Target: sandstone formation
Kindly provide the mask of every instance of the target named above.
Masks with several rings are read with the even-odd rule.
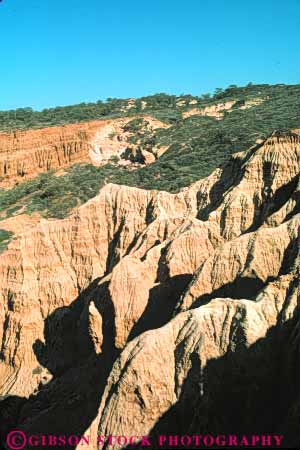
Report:
[[[247,109],[260,104],[264,102],[264,99],[260,98],[252,98],[254,99],[244,101],[240,103],[234,100],[214,104],[201,108],[194,107],[182,113],[183,118],[187,118],[196,115],[213,117],[218,120],[222,119],[224,115],[224,112],[232,112],[233,107],[237,107],[242,110]]]
[[[113,157],[120,158],[128,146],[128,138],[133,134],[122,129],[133,117],[127,118],[95,121],[34,130],[22,131],[18,130],[8,133],[0,133],[0,187],[10,186],[25,179],[32,178],[38,174],[43,173],[51,169],[59,169],[68,167],[74,163],[85,162],[91,162],[96,165],[101,165],[110,161]],[[150,129],[165,127],[165,124],[148,116],[143,116]],[[146,154],[143,163],[149,163],[155,160]],[[122,164],[127,164],[125,159]]]
[[[221,119],[223,116],[224,111],[230,110],[236,102],[237,101],[227,101],[227,102],[215,104],[201,108],[193,108],[185,112],[183,112],[183,118],[186,118],[195,115],[214,117],[217,119]]]
[[[134,144],[130,139],[135,134],[126,129],[126,125],[136,118],[141,118],[144,122],[142,130],[150,135],[158,129],[166,128],[170,125],[143,113],[139,115],[120,118],[98,120],[32,130],[17,130],[10,132],[0,132],[0,188],[6,188],[35,177],[39,174],[52,170],[64,169],[75,163],[89,163],[99,166],[112,162],[132,169],[152,163],[164,153],[170,147],[166,145],[154,146],[147,148],[142,147],[138,138]],[[176,103],[183,119],[196,115],[213,117],[219,120],[223,117],[225,111],[231,112],[238,102],[234,100],[213,104],[202,108],[197,107],[197,101],[193,100],[187,103],[185,99]],[[237,108],[246,109],[259,104],[265,101],[259,97],[241,103]],[[135,100],[130,98],[127,107],[120,110],[124,113],[135,106]],[[142,110],[146,107],[146,103],[142,101]],[[190,108],[182,111],[182,108]]]
[[[298,408],[299,297],[300,227],[299,205],[300,137],[294,133],[274,132],[269,138],[246,151],[233,155],[227,164],[177,194],[133,188],[110,184],[101,189],[99,195],[77,209],[67,219],[24,221],[24,229],[12,226],[14,218],[0,226],[15,231],[14,239],[0,256],[0,297],[2,305],[0,320],[1,361],[0,366],[0,394],[6,398],[0,405],[0,418],[5,416],[8,424],[32,432],[66,432],[92,435],[91,449],[103,448],[95,440],[95,435],[150,435],[155,449],[157,434],[200,434],[205,431],[230,432],[289,431],[293,437]],[[106,448],[121,448],[116,444]]]

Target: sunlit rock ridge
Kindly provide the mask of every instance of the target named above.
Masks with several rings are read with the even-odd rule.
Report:
[[[0,338],[1,352],[0,369],[1,415],[3,432],[14,426],[31,433],[60,433],[100,435],[155,435],[160,433],[249,432],[280,430],[293,443],[297,441],[299,351],[300,173],[300,135],[296,132],[275,132],[270,137],[247,150],[232,155],[228,162],[210,175],[175,194],[113,184],[106,184],[96,196],[61,220],[36,218],[22,227],[12,226],[21,216],[12,217],[6,226],[14,229],[14,238],[0,256]],[[96,450],[97,444],[95,439],[90,447]]]

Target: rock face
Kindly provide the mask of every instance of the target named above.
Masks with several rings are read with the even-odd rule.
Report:
[[[91,162],[96,165],[101,165],[106,163],[114,157],[119,159],[128,146],[128,138],[132,136],[130,132],[124,132],[123,128],[133,117],[119,119],[101,120],[34,130],[22,131],[17,131],[9,133],[0,133],[0,187],[10,186],[25,179],[32,178],[38,174],[53,169],[65,168],[77,162]],[[144,120],[154,129],[167,126],[165,124],[148,116],[143,116]],[[145,158],[143,163],[154,162]]]
[[[234,101],[227,101],[227,102],[215,104],[202,108],[193,108],[185,112],[183,112],[183,118],[186,118],[195,115],[207,116],[217,118],[215,119],[220,119],[223,117],[224,111],[226,111],[231,110],[231,109],[236,102]]]
[[[241,102],[232,100],[224,102],[214,104],[201,108],[194,107],[182,113],[183,118],[187,118],[196,115],[213,117],[218,120],[222,119],[224,115],[224,112],[232,112],[233,107],[238,108],[242,110],[247,109],[260,104],[264,102],[264,99],[260,98],[253,98],[253,99]]]
[[[21,229],[13,225],[13,218],[6,226],[15,232],[14,238],[0,258],[0,296],[2,304],[0,319],[1,362],[0,367],[0,394],[7,397],[0,405],[0,415],[11,410],[7,423],[30,432],[92,434],[93,440],[90,448],[97,449],[96,435],[150,435],[155,449],[158,434],[199,434],[207,432],[259,433],[268,430],[289,433],[287,444],[297,441],[298,382],[299,320],[298,307],[299,297],[300,227],[299,204],[300,140],[297,134],[276,132],[265,141],[246,151],[233,155],[227,165],[218,169],[212,175],[175,194],[108,184],[97,195],[64,220],[38,220]],[[122,447],[114,442],[113,449]]]

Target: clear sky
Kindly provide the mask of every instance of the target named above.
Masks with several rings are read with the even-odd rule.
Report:
[[[201,94],[231,84],[243,85],[249,82],[260,83],[300,83],[299,51],[300,47],[300,0],[93,0],[3,0],[0,4],[0,110],[28,106],[38,109],[46,107],[92,101],[109,97],[136,97],[159,92]]]

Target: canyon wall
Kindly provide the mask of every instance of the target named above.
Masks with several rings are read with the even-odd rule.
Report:
[[[11,409],[6,421],[29,432],[60,432],[123,435],[155,435],[164,431],[188,434],[215,430],[244,432],[268,429],[294,432],[299,393],[297,380],[299,341],[299,208],[300,138],[297,134],[276,132],[266,140],[244,152],[233,155],[227,164],[177,194],[109,184],[100,190],[99,195],[80,207],[64,220],[40,220],[17,233],[5,252],[0,255],[0,297],[2,305],[0,320],[1,361],[0,366],[0,393],[5,399],[0,406],[0,415]],[[98,448],[95,440],[91,448]],[[282,384],[282,394],[277,393]]]
[[[124,166],[129,163],[122,156],[129,144],[128,140],[132,133],[124,131],[125,125],[135,117],[127,117],[118,119],[102,120],[31,130],[18,130],[7,133],[0,133],[0,187],[7,187],[53,169],[55,170],[69,167],[75,163],[89,162],[98,166],[111,161],[113,157],[122,158]],[[165,124],[148,116],[142,116],[150,129],[165,128]],[[153,162],[154,156],[145,155],[144,162]]]

